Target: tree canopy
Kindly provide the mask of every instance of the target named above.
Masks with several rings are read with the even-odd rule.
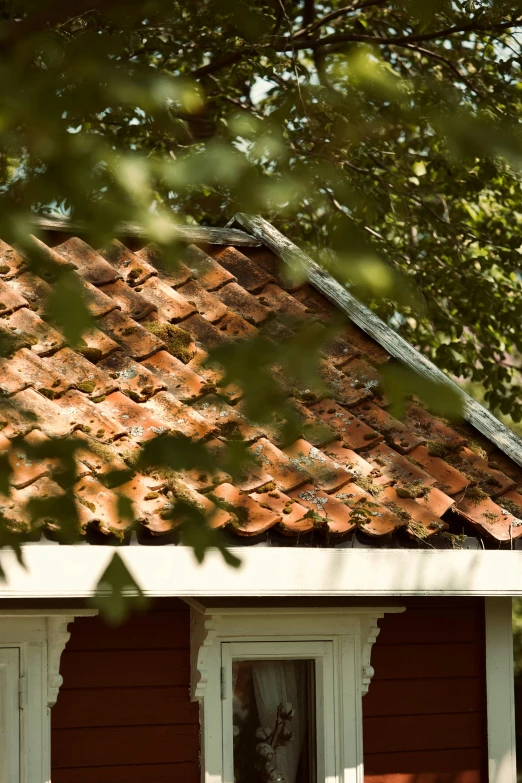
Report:
[[[87,236],[95,248],[113,237],[119,220],[138,222],[175,264],[177,248],[174,226],[176,222],[222,226],[238,211],[262,214],[371,305],[384,319],[452,376],[482,383],[489,407],[520,421],[522,409],[517,383],[522,342],[519,314],[522,206],[520,113],[522,108],[521,47],[522,4],[513,0],[469,1],[289,0],[201,0],[197,3],[174,0],[31,0],[1,2],[0,60],[3,100],[0,109],[0,237],[28,251],[36,264],[41,263],[28,239],[32,212],[63,212],[88,224]],[[90,322],[79,293],[66,277],[57,278],[48,310],[73,342]]]

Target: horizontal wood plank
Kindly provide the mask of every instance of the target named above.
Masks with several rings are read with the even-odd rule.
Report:
[[[159,764],[108,766],[98,767],[53,769],[53,783],[200,783],[199,764],[179,763],[181,764]]]
[[[190,726],[154,726],[95,728],[78,730],[74,729],[56,729],[53,733],[53,745],[52,768],[75,767],[91,767],[159,763],[183,763],[197,761],[199,753],[199,728],[195,725]]]
[[[118,650],[114,651],[92,651],[86,652],[66,651],[62,656],[60,670],[64,680],[63,688],[91,688],[131,686],[135,687],[158,686],[189,686],[189,658],[187,651],[171,650]]]
[[[71,637],[67,645],[67,650],[78,650],[143,649],[159,649],[163,648],[182,649],[188,649],[190,640],[189,623],[189,612],[170,612],[168,613],[148,613],[136,616],[122,626],[107,626],[100,617],[77,618],[71,628]]]
[[[479,713],[467,713],[469,714],[410,716],[402,716],[366,718],[364,722],[363,742],[366,753],[409,752],[414,751],[459,749],[480,747],[483,729],[483,716]]]
[[[410,775],[450,773],[457,774],[472,771],[478,772],[482,769],[483,757],[480,749],[474,748],[456,748],[454,749],[439,749],[436,753],[432,751],[398,752],[371,754],[365,754],[365,776],[385,775],[387,777],[396,774],[406,774]]]
[[[452,643],[459,643],[474,642],[483,632],[484,621],[483,616],[478,612],[470,611],[468,607],[459,607],[446,606],[427,609],[423,608],[409,608],[402,614],[386,616],[379,621],[380,633],[378,639],[380,645],[403,643],[403,644]]]
[[[145,688],[128,687],[126,688],[112,688],[73,690],[61,689],[57,702],[52,711],[52,726],[57,729],[62,728],[172,724],[198,724],[199,716],[199,704],[190,701],[188,687],[167,687]]]
[[[441,715],[441,720],[444,720],[444,715],[454,713],[479,712],[485,708],[482,681],[478,678],[460,678],[421,680],[374,680],[363,700],[364,717],[411,715]]]
[[[451,644],[435,644],[413,645],[404,644],[374,645],[371,656],[371,663],[375,670],[374,680],[387,679],[424,679],[458,677],[475,677],[479,675],[482,669],[482,659],[478,645],[469,643],[461,643]]]

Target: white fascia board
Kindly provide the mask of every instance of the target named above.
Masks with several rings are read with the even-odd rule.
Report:
[[[145,594],[151,596],[358,596],[457,595],[522,596],[522,552],[512,551],[364,550],[258,547],[231,549],[242,561],[237,570],[226,565],[219,551],[208,552],[202,565],[198,564],[190,548],[179,546],[138,546],[118,547],[81,545],[67,546],[30,544],[23,547],[25,569],[18,564],[10,549],[0,552],[0,561],[8,579],[0,585],[0,598],[45,598],[86,597],[91,595],[115,551],[119,553]]]

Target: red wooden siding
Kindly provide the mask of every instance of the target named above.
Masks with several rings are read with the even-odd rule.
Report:
[[[379,623],[382,630],[373,649],[372,662],[376,672],[368,693],[363,699],[365,772],[366,783],[487,783],[487,743],[485,701],[484,604],[482,599],[430,599],[405,599],[407,610],[403,615],[388,615]]]
[[[107,628],[99,618],[78,619],[71,627],[72,636],[63,655],[61,669],[64,680],[56,707],[52,711],[52,783],[197,783],[199,779],[199,727],[197,706],[189,701],[189,610],[181,601],[164,601],[146,615],[138,615],[121,628]],[[373,649],[372,664],[377,672],[363,701],[366,783],[486,783],[487,743],[485,728],[484,606],[482,599],[407,599],[407,611],[401,615],[387,615],[380,623],[382,630]]]
[[[71,627],[72,635],[61,660],[61,671],[64,681],[56,706],[52,709],[52,783],[196,783],[199,779],[199,722],[197,705],[189,701],[189,609],[181,600],[159,603],[156,609],[144,615],[137,615],[121,628],[107,628],[99,618],[77,619]]]

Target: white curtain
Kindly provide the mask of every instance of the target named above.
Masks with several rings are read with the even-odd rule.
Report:
[[[276,722],[278,705],[290,702],[296,713],[287,726],[293,731],[293,739],[288,745],[277,748],[273,765],[283,774],[285,783],[296,783],[296,778],[306,725],[307,716],[305,712],[305,697],[307,686],[305,679],[306,666],[296,661],[257,661],[252,663],[252,669],[255,697],[261,726],[273,728]]]

